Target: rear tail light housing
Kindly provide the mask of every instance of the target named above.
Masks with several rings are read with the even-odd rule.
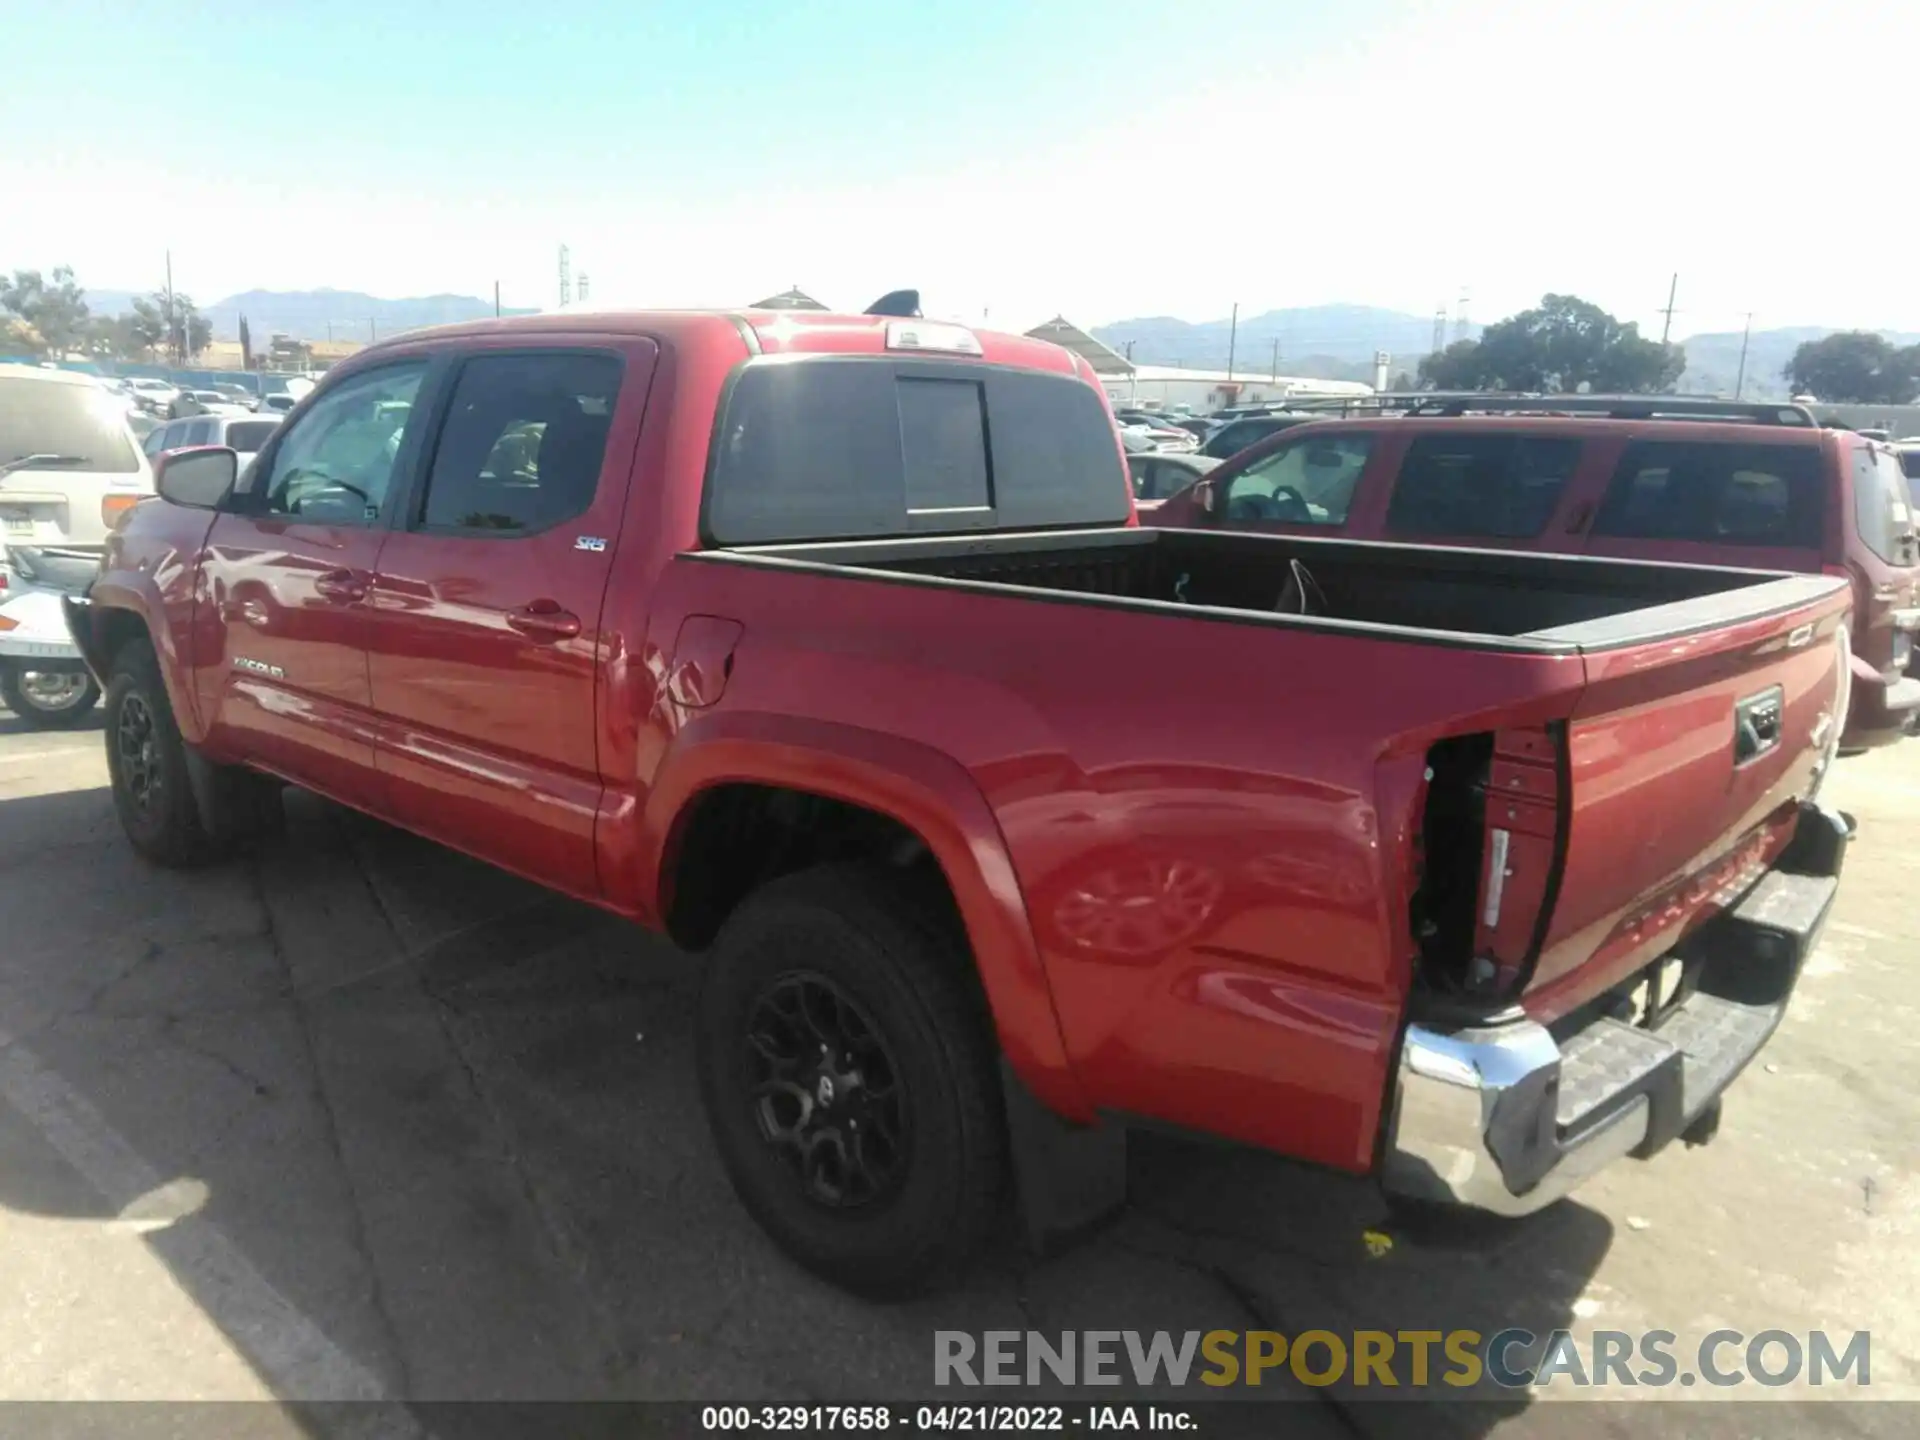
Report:
[[[1426,801],[1418,862],[1419,878],[1411,919],[1421,953],[1423,978],[1436,989],[1475,996],[1508,992],[1523,978],[1541,941],[1550,909],[1566,810],[1563,726],[1542,726],[1455,737],[1437,743],[1428,754]]]
[[[119,493],[105,495],[100,502],[100,512],[102,523],[107,529],[112,530],[120,518],[136,506],[145,496],[140,494]]]

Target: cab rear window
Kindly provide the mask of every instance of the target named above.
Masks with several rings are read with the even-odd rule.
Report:
[[[1762,547],[1812,548],[1820,546],[1823,527],[1824,491],[1819,450],[1802,446],[1645,441],[1626,447],[1592,529],[1595,536]]]
[[[858,356],[808,356],[750,361],[736,375],[723,404],[711,454],[701,529],[707,543],[727,545],[1077,525],[1125,524],[1131,513],[1130,486],[1101,394],[1076,378],[987,365]]]

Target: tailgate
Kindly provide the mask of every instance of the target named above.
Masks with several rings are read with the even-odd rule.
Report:
[[[1523,1003],[1538,1018],[1552,1020],[1617,984],[1672,947],[1685,932],[1730,905],[1764,872],[1791,838],[1797,802],[1812,795],[1837,745],[1847,696],[1849,591],[1842,583],[1810,601],[1801,580],[1797,603],[1688,634],[1644,638],[1587,654],[1587,686],[1565,730],[1555,831],[1563,850],[1552,907]],[[1492,790],[1497,797],[1513,779],[1513,762],[1496,758]],[[1505,851],[1494,831],[1493,850]]]

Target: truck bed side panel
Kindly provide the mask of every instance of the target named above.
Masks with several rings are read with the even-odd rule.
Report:
[[[1205,1131],[1356,1171],[1368,1167],[1412,966],[1403,885],[1421,760],[1435,735],[1495,722],[1527,724],[1566,718],[1584,682],[1580,657],[1504,654],[1171,615],[689,558],[672,563],[663,579],[649,632],[668,646],[683,614],[725,615],[744,625],[722,708],[730,714],[792,715],[912,741],[957,759],[982,792],[1005,838],[1072,1062],[1094,1106]],[[638,752],[660,757],[672,741],[663,730]]]

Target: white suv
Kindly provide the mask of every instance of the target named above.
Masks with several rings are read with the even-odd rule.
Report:
[[[153,491],[151,469],[129,426],[124,408],[85,374],[0,363],[0,538],[8,545],[99,551],[118,516]]]
[[[96,703],[99,693],[67,631],[60,605],[60,591],[87,580],[112,526],[122,513],[154,492],[150,466],[131,432],[124,404],[84,374],[0,362],[0,592],[0,702],[36,729],[76,724]]]

